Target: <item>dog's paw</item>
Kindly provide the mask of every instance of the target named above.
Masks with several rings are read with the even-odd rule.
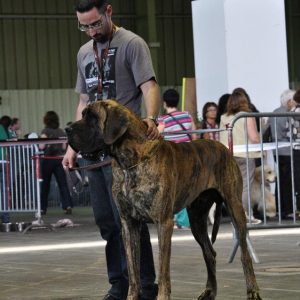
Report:
[[[215,293],[212,293],[214,292],[210,289],[205,289],[202,293],[198,298],[198,300],[215,300]]]
[[[247,300],[262,300],[262,299],[259,294],[259,292],[255,291],[251,291],[253,292],[249,292],[247,296]]]

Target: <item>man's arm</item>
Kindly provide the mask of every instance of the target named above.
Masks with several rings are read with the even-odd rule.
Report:
[[[82,111],[86,108],[89,98],[90,97],[86,94],[80,94],[78,106],[76,112],[76,121],[80,120],[81,118],[82,120]]]
[[[76,160],[76,152],[69,146],[68,146],[62,162],[63,166],[67,168],[73,168]],[[80,120],[82,117],[82,112],[86,106],[89,98],[87,94],[80,94],[78,106],[76,111],[76,115],[75,117],[76,121]]]
[[[152,140],[160,138],[160,134],[155,123],[152,119],[157,117],[159,112],[160,104],[160,98],[159,87],[155,80],[149,80],[141,85],[140,87],[142,91],[144,99],[147,116],[144,120],[148,127],[148,133],[147,131],[148,138]]]

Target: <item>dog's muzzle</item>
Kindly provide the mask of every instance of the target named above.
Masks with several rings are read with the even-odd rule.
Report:
[[[65,129],[68,138],[68,142],[70,146],[74,151],[82,156],[82,158],[91,161],[101,161],[105,158],[104,157],[108,155],[108,148],[103,142],[101,139],[97,141],[96,142],[93,146],[93,150],[91,152],[87,151],[86,146],[84,149],[80,149],[79,143],[77,142],[78,138],[74,138],[74,127],[70,126],[66,128]]]

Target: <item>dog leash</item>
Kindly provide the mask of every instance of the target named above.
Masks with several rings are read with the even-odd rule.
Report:
[[[65,168],[65,171],[67,179],[74,193],[79,194],[81,191],[82,193],[82,187],[84,186],[81,174],[80,175],[80,171],[85,170],[90,170],[101,167],[106,166],[111,164],[111,158],[107,158],[97,163],[88,165],[86,166],[69,168]],[[76,183],[73,180],[72,175],[71,177],[71,172],[74,172],[76,177],[80,183],[81,184],[81,188],[79,192],[76,187]]]
[[[111,165],[112,158],[107,158],[97,163],[91,164],[86,166],[69,168],[65,168],[67,179],[74,192],[78,194],[83,190],[78,191],[70,173],[71,172],[75,172],[75,174],[77,178],[81,184],[82,187],[83,185],[83,181],[80,172],[82,170],[90,170],[101,167]],[[150,159],[156,154],[157,150],[159,147],[159,145],[157,145],[153,152],[150,156],[127,168],[123,169],[119,163],[118,163],[124,174],[126,194],[128,195],[128,191],[130,187],[134,187],[134,185],[130,186],[131,177],[128,171],[134,168],[135,168],[142,163]]]

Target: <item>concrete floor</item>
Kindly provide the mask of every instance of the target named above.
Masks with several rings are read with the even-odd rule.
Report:
[[[25,234],[17,232],[0,232],[0,300],[6,300],[81,299],[79,300],[102,299],[108,288],[104,251],[105,243],[101,240],[89,208],[75,208],[73,214],[69,218],[78,226],[65,228],[59,228],[52,232],[45,229],[35,229]],[[260,287],[262,299],[283,300],[300,300],[300,247],[296,245],[300,238],[300,228],[292,229],[262,230],[250,230],[251,239],[261,263],[254,265],[258,283]],[[172,299],[180,299],[185,300],[196,299],[205,285],[206,277],[206,270],[200,248],[193,239],[189,230],[175,230],[173,237],[171,268],[172,290]],[[232,235],[230,223],[223,223],[215,247],[217,254],[218,299],[226,300],[241,299],[246,299],[245,284],[238,252],[232,264],[226,263],[232,248]],[[61,211],[53,209],[42,220],[50,224],[66,217]],[[150,226],[155,258],[157,263],[158,250],[155,227]],[[34,219],[32,215],[25,215],[17,214],[12,216],[12,221],[25,221]]]

